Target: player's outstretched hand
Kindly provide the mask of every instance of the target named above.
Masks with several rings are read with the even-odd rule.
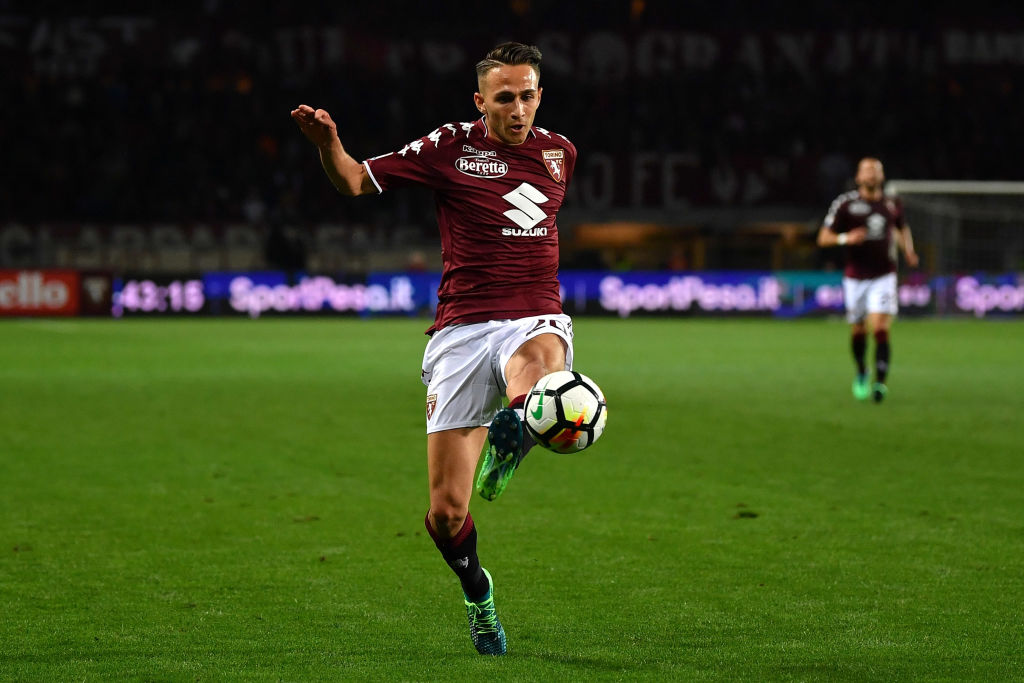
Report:
[[[319,147],[328,146],[337,136],[337,126],[327,111],[322,109],[314,109],[307,105],[301,105],[290,113],[292,117],[306,138]]]
[[[847,244],[855,245],[863,243],[867,236],[867,230],[863,227],[859,227],[851,229],[847,233]]]
[[[917,268],[919,264],[919,258],[916,251],[911,250],[906,253],[905,256],[907,263],[910,268]]]

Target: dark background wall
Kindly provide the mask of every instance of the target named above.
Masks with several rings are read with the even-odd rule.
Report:
[[[580,150],[580,165],[567,209],[583,221],[635,215],[662,221],[714,220],[716,210],[757,207],[767,216],[820,217],[831,198],[847,186],[858,157],[881,156],[890,177],[1020,179],[1024,101],[1024,26],[1017,3],[812,3],[682,2],[639,0],[570,3],[553,1],[312,3],[154,2],[0,2],[0,143],[6,168],[0,190],[0,222],[235,222],[305,225],[334,220],[387,231],[397,225],[422,225],[425,241],[432,233],[428,196],[416,193],[342,203],[323,177],[314,152],[287,115],[299,102],[324,107],[337,119],[345,145],[358,159],[390,151],[446,122],[475,119],[473,65],[492,44],[508,39],[539,44],[545,54],[538,124],[569,136]]]

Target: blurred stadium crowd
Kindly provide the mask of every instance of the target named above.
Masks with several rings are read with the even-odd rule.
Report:
[[[927,10],[901,4],[827,3],[787,6],[787,17],[767,5],[734,2],[695,3],[649,0],[584,3],[512,0],[486,6],[475,3],[316,3],[144,2],[20,3],[0,0],[0,143],[8,167],[0,191],[0,222],[77,221],[308,223],[343,220],[383,226],[419,222],[430,201],[417,193],[374,201],[339,202],[288,115],[296,104],[307,103],[330,110],[352,155],[361,158],[390,151],[448,121],[472,119],[473,64],[492,45],[507,38],[538,44],[544,52],[544,101],[537,123],[567,135],[581,151],[571,206],[596,214],[620,209],[677,212],[697,207],[798,205],[823,214],[826,202],[847,186],[856,159],[867,154],[883,157],[890,177],[995,179],[1022,178],[1017,150],[1024,149],[1024,23],[1014,3],[990,4],[977,15],[960,3],[932,2]]]

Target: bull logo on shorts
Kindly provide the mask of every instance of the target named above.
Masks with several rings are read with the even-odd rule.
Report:
[[[427,420],[431,419],[436,407],[437,399],[437,394],[431,394],[426,397],[426,416]]]

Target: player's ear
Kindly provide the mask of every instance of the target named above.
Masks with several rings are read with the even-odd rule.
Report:
[[[478,92],[474,92],[474,102],[476,107],[480,113],[485,113],[485,101],[483,95]]]

